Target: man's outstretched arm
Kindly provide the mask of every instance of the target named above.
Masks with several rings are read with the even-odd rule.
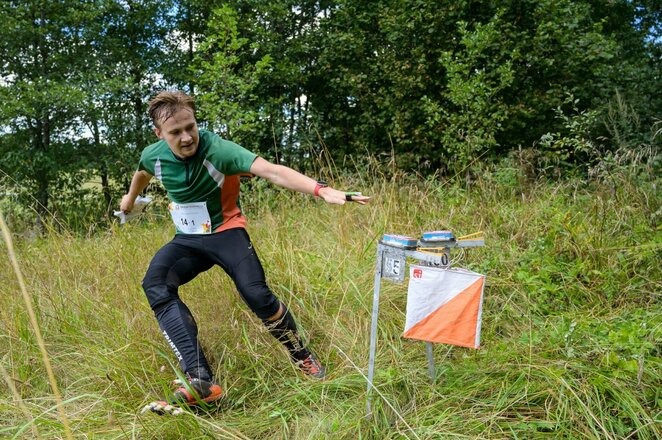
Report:
[[[276,185],[292,190],[308,194],[314,194],[315,188],[318,184],[315,180],[300,173],[286,166],[273,164],[258,156],[250,168],[251,173],[266,179]],[[339,191],[330,187],[319,188],[318,195],[328,203],[337,204],[343,204],[347,201],[345,192]],[[370,199],[370,197],[359,195],[352,195],[350,200],[362,204],[366,204]]]

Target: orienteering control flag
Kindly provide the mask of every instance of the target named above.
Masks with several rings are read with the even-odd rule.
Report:
[[[445,269],[411,265],[408,291],[404,337],[431,342],[444,343],[479,349],[483,292],[485,284],[485,276],[471,271],[460,269]]]

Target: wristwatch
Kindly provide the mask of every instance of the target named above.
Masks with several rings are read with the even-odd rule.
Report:
[[[318,180],[314,189],[314,195],[315,197],[319,197],[319,193],[320,189],[327,187],[328,187],[328,185],[325,181],[321,180]]]

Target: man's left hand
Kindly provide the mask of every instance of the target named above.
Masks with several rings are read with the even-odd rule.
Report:
[[[318,190],[319,198],[321,198],[326,202],[332,204],[337,204],[342,205],[349,201],[358,203],[364,205],[370,201],[371,197],[362,195],[359,193],[352,193],[348,196],[346,192],[339,191],[330,187],[325,187]]]

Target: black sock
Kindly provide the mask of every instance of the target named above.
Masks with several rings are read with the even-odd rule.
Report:
[[[196,378],[209,382],[213,382],[213,380],[212,376],[208,370],[202,367],[195,367],[186,371],[187,375],[191,378]]]
[[[298,333],[296,323],[293,317],[283,303],[282,305],[284,312],[280,318],[274,321],[262,320],[270,333],[286,347],[291,357],[295,361],[301,361],[307,358],[310,354],[307,349],[303,346],[303,343]]]

